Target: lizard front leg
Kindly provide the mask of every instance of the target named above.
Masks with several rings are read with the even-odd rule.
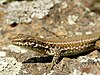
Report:
[[[52,61],[50,69],[52,70],[53,68],[59,61],[58,62],[60,55],[61,57],[61,50],[57,49],[59,50],[56,49],[52,49],[54,50],[50,50],[52,51],[54,56]]]

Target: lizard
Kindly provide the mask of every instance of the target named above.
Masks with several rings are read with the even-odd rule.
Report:
[[[19,34],[12,39],[11,43],[15,45],[27,48],[29,48],[34,51],[34,50],[38,52],[43,53],[46,55],[50,55],[54,57],[53,58],[51,68],[51,70],[56,63],[57,65],[58,60],[60,56],[68,56],[80,54],[84,52],[90,51],[96,49],[100,49],[100,32],[96,32],[96,33],[86,35],[73,37],[69,38],[62,39],[56,38],[50,38],[52,39],[48,38],[50,39],[45,38],[41,38],[33,36],[23,34]],[[35,48],[37,49],[34,49]]]

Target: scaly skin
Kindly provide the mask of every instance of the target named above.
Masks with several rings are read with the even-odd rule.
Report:
[[[96,49],[100,49],[100,40],[99,42],[100,38],[100,32],[96,32],[98,33],[90,34],[88,35],[75,37],[63,39],[48,39],[35,37],[21,34],[17,35],[17,37],[13,38],[12,43],[12,44],[24,47],[29,48],[32,50],[33,50],[49,55],[53,55],[54,57],[52,61],[52,69],[55,63],[56,65],[56,61],[57,62],[59,57],[62,56],[66,56],[75,55],[88,51]]]

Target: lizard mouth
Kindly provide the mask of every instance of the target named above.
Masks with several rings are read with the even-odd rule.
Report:
[[[25,40],[25,38],[23,34],[19,34],[14,37],[12,39],[11,43],[14,44],[20,44],[21,42],[25,42],[24,38]]]
[[[11,42],[12,44],[17,45],[21,45],[21,44],[20,40],[13,39]]]
[[[12,38],[12,39],[11,43],[15,45],[21,45],[22,44],[22,40],[19,38],[16,37]]]

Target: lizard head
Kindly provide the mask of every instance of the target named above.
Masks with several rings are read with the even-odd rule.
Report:
[[[20,46],[27,46],[34,45],[36,41],[34,37],[31,37],[27,35],[27,36],[23,34],[19,34],[13,38],[11,42],[12,44]]]

